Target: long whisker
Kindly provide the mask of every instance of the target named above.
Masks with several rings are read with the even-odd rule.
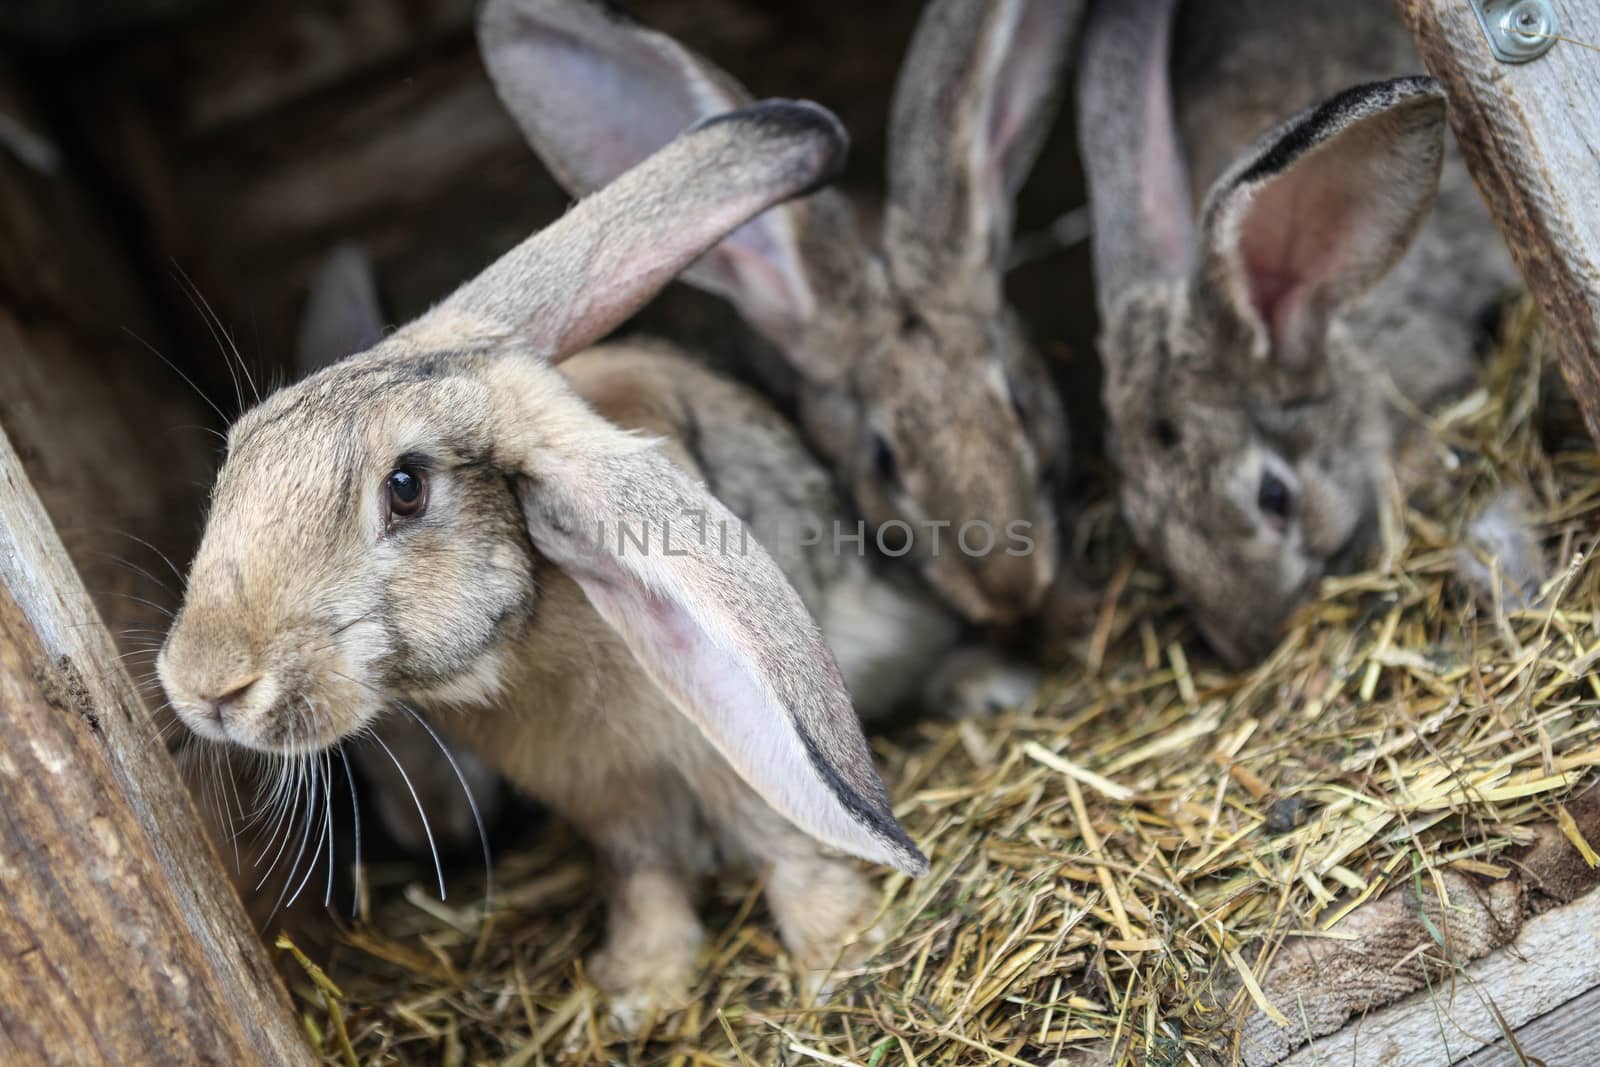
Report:
[[[471,789],[453,754],[434,730],[413,708],[401,701],[394,702],[423,728],[434,742],[447,761],[464,793],[476,827],[482,849],[485,868],[485,893],[484,907],[487,914],[492,904],[492,856],[487,833],[478,805]]]
[[[353,892],[352,919],[359,917],[363,871],[361,843],[361,827],[356,782],[344,745],[338,745],[338,752],[343,763],[351,796],[354,827],[354,840],[355,862],[353,877],[354,887]]]
[[[269,918],[269,922],[284,905],[284,901],[292,886],[301,860],[305,856],[307,848],[310,844],[319,792],[319,777],[308,768],[308,802],[306,810],[305,830],[299,847],[289,868],[283,888]],[[320,837],[312,856],[320,854]],[[307,881],[314,868],[314,859],[311,868],[307,873]],[[306,884],[302,881],[301,888]]]
[[[332,778],[333,774],[331,757],[325,751],[323,755],[324,773],[327,790],[326,817],[326,827],[328,842],[328,865],[327,881],[323,905],[326,910],[331,904],[336,860],[335,849],[335,836],[333,832]]]
[[[224,340],[225,331],[219,332],[220,320],[215,323],[208,304],[203,305],[203,299],[193,282],[174,258],[172,262],[176,273],[183,283],[182,287],[186,297],[201,316],[202,320],[224,357],[224,361],[235,389],[237,405],[241,411],[245,405],[240,380],[234,369],[229,353],[231,338],[225,345]]]
[[[375,733],[371,737],[391,759],[412,797],[422,823],[430,848],[437,875],[441,901],[446,900],[446,891],[439,854],[425,813],[417,793],[403,767],[379,734]]]
[[[152,353],[174,372],[217,414],[225,425],[230,421],[220,407],[180,368],[151,344],[140,337],[129,328],[123,326],[123,330],[131,338]]]
[[[304,877],[286,904],[291,908],[315,873],[315,865],[322,852],[322,845],[325,837],[331,837],[331,782],[325,762],[317,761],[312,764],[312,779],[314,788],[320,783],[325,809],[328,813],[327,817],[316,820],[323,824],[316,845],[308,861],[308,867]],[[316,816],[314,803],[307,819]],[[292,880],[295,868],[292,867],[290,876]],[[331,867],[329,888],[331,893]]]

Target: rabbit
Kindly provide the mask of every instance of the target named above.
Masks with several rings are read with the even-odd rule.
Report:
[[[1068,458],[1065,419],[1042,360],[1028,343],[1001,290],[1015,195],[1037,154],[1054,113],[1059,69],[1081,0],[933,0],[921,18],[892,103],[887,195],[881,237],[858,221],[844,195],[831,189],[775,209],[736,231],[682,278],[727,300],[781,352],[797,380],[799,417],[808,435],[878,539],[913,563],[938,595],[972,624],[1012,623],[1036,608],[1056,575],[1058,554],[1053,484]],[[490,0],[479,10],[479,47],[500,96],[549,170],[575,196],[592,190],[696,120],[749,99],[743,87],[707,61],[601,0]],[[969,522],[972,552],[953,550],[956,536]]]
[[[1079,135],[1089,188],[1109,450],[1121,473],[1121,508],[1139,546],[1170,574],[1202,635],[1227,663],[1242,667],[1270,651],[1287,619],[1324,574],[1353,562],[1371,536],[1380,493],[1413,419],[1392,402],[1385,377],[1411,407],[1423,409],[1471,386],[1480,319],[1516,282],[1510,259],[1447,134],[1444,93],[1421,69],[1405,30],[1385,0],[1194,0],[1122,0],[1091,5],[1078,70]]]
[[[572,821],[595,845],[608,899],[607,933],[589,968],[624,1027],[686,988],[701,937],[690,886],[717,854],[771,866],[765,892],[792,959],[809,976],[827,967],[866,919],[873,895],[863,874],[828,847],[920,876],[928,862],[895,818],[833,657],[791,584],[758,543],[682,537],[654,553],[613,542],[616,529],[663,531],[696,516],[713,529],[742,529],[727,509],[653,439],[606,422],[553,366],[599,339],[723,236],[774,203],[816,188],[841,168],[847,137],[831,113],[807,102],[766,101],[700,122],[509,252],[426,313],[367,350],[274,393],[234,423],[184,600],[157,658],[157,674],[180,718],[200,736],[272,754],[323,750],[371,728],[394,703],[424,707],[517,786]]]
[[[481,832],[493,825],[501,806],[500,780],[474,753],[442,738],[428,726],[408,716],[389,717],[375,728],[386,746],[361,744],[350,746],[350,761],[372,789],[372,798],[385,832],[408,853],[425,856],[439,844],[455,850],[479,846]],[[294,373],[303,378],[352,354],[367,350],[381,341],[386,329],[373,265],[359,247],[341,243],[327,254],[313,277],[300,324],[294,358]],[[439,760],[441,745],[449,749],[444,761]]]

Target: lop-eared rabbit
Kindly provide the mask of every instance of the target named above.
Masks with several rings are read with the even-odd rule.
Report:
[[[581,397],[555,364],[592,344],[724,235],[775,203],[813,189],[841,167],[846,137],[834,118],[815,104],[768,102],[702,121],[494,263],[431,310],[370,348],[271,395],[234,424],[183,605],[157,660],[158,674],[179,717],[200,736],[303,762],[369,730],[397,705],[431,712],[501,774],[575,823],[596,846],[610,903],[606,937],[589,970],[625,1024],[686,987],[701,937],[691,887],[717,856],[770,867],[765,893],[796,965],[807,973],[825,969],[869,918],[874,893],[851,861],[828,854],[829,846],[918,875],[927,862],[894,818],[833,657],[791,582],[757,543],[679,536],[669,550],[628,550],[615,533],[687,528],[690,515],[714,529],[740,530],[739,521],[681,463],[694,448],[618,428]],[[666,395],[608,394],[604,367],[595,366],[588,390],[602,410],[670,403]]]
[[[1516,280],[1512,264],[1448,135],[1443,91],[1422,70],[1405,30],[1387,0],[1107,0],[1090,8],[1079,72],[1079,136],[1088,176],[1111,451],[1120,470],[1122,510],[1142,548],[1171,574],[1203,635],[1226,660],[1244,665],[1271,649],[1283,624],[1324,574],[1354,558],[1369,539],[1386,472],[1414,422],[1391,398],[1385,378],[1412,407],[1423,409],[1471,385],[1482,317]]]

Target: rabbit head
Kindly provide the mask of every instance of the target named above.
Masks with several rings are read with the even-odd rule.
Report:
[[[808,191],[842,166],[846,138],[834,117],[814,104],[767,102],[700,123],[500,259],[432,310],[371,348],[272,395],[233,425],[186,597],[158,659],[158,674],[179,716],[200,735],[278,754],[313,751],[365,730],[396,700],[469,705],[493,700],[508,659],[522,651],[531,627],[563,625],[541,616],[540,574],[555,566],[575,580],[644,670],[769,804],[820,841],[918,873],[926,863],[893,818],[833,658],[795,592],[763,550],[691,544],[673,554],[621,552],[605,531],[703,516],[732,525],[737,521],[650,441],[606,423],[576,396],[553,365],[606,333],[726,233],[775,202]]]
[[[1089,179],[1111,452],[1120,470],[1123,511],[1140,545],[1172,576],[1204,636],[1229,662],[1245,664],[1270,649],[1285,621],[1323,574],[1353,554],[1369,529],[1392,440],[1392,416],[1377,377],[1385,370],[1350,327],[1351,306],[1401,260],[1434,202],[1442,156],[1445,114],[1442,92],[1429,78],[1406,78],[1355,87],[1288,120],[1243,151],[1211,187],[1193,224],[1166,71],[1171,0],[1099,5],[1090,18],[1080,70],[1080,132]]]
[[[683,277],[726,298],[781,351],[799,378],[801,416],[811,438],[886,549],[913,558],[940,596],[973,622],[1013,620],[1036,606],[1055,575],[1057,556],[1052,480],[1067,451],[1064,417],[1044,366],[1006,306],[1001,285],[1015,194],[1037,154],[1053,113],[1057,75],[1079,0],[933,0],[918,26],[893,102],[887,207],[882,235],[865,233],[842,194],[831,191],[768,212],[734,233]],[[742,86],[701,57],[598,0],[490,0],[479,17],[480,46],[498,92],[541,158],[564,186],[578,194],[597,187],[691,123],[749,99]]]

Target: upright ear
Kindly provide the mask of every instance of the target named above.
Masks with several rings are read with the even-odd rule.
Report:
[[[479,15],[478,32],[483,59],[500,97],[540,159],[569,192],[580,197],[604,185],[701,119],[748,104],[750,96],[732,77],[672,39],[637,22],[603,0],[487,0]],[[802,230],[828,224],[830,211],[815,220],[801,204],[767,212],[734,232],[684,274],[683,279],[731,300],[755,326],[783,345],[816,313],[816,276],[802,258]]]
[[[931,0],[919,21],[895,91],[891,112],[885,240],[896,277],[911,290],[959,288],[981,301],[998,303],[1003,266],[1011,235],[1014,198],[1036,157],[1054,116],[1065,49],[1082,8],[1082,0]]]
[[[1181,275],[1188,265],[1192,235],[1188,183],[1174,113],[1169,73],[1173,21],[1178,0],[1102,0],[1091,7],[1078,66],[1077,129],[1089,196],[1096,295],[1103,321],[1130,285]]]
[[[439,330],[454,335],[475,331],[489,342],[519,331],[536,355],[556,360],[583,348],[611,330],[708,249],[763,210],[822,185],[843,168],[848,142],[843,128],[829,111],[808,102],[768,101],[703,120],[573,207],[567,214],[502,257],[405,330],[408,334]]]
[[[1409,77],[1355,87],[1293,118],[1257,142],[1211,189],[1203,211],[1201,245],[1192,285],[1194,307],[1240,338],[1255,356],[1276,358],[1292,368],[1317,357],[1330,315],[1369,289],[1401,260],[1431,208],[1438,187],[1446,116],[1444,93],[1432,78]]]
[[[828,844],[915,875],[927,871],[926,861],[896,821],[835,662],[816,625],[778,567],[731,513],[646,440],[619,430],[584,407],[548,369],[516,359],[501,362],[494,393],[506,399],[503,420],[526,422],[528,409],[541,412],[538,443],[506,458],[519,475],[518,491],[531,539],[539,550],[578,582],[603,618],[620,634],[640,664],[764,800],[802,829]]]
[[[373,268],[367,256],[355,245],[341,243],[330,252],[313,277],[301,323],[295,354],[295,368],[299,376],[304,377],[349,355],[364,351],[383,338],[384,324]]]

